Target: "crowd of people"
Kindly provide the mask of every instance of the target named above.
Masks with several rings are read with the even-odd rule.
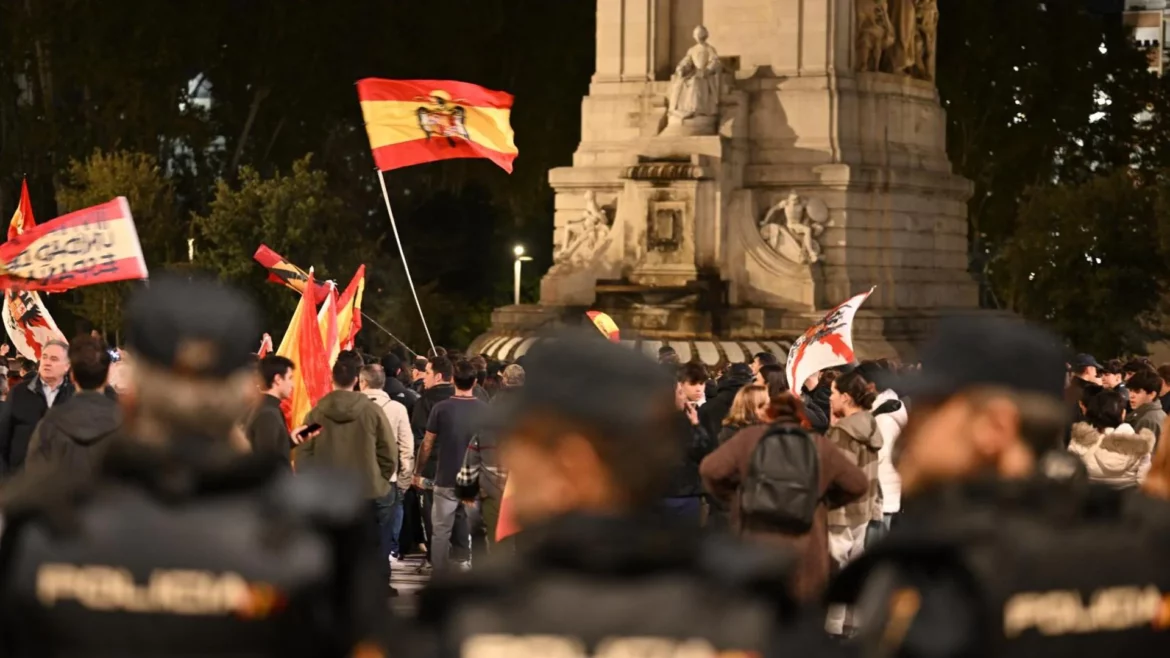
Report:
[[[433,656],[756,655],[777,651],[813,656],[1163,655],[1170,646],[1170,572],[1162,558],[1170,533],[1170,445],[1166,440],[1167,371],[1142,360],[1101,364],[1088,355],[1066,360],[1058,342],[1039,329],[995,318],[944,324],[912,368],[879,359],[830,368],[792,384],[773,353],[710,370],[663,347],[656,362],[595,335],[567,335],[540,343],[513,364],[435,347],[426,357],[341,351],[331,368],[333,387],[291,431],[284,405],[297,386],[297,364],[283,357],[254,355],[255,310],[243,296],[208,282],[160,279],[129,304],[127,353],[113,352],[94,335],[44,346],[40,362],[11,386],[0,415],[4,529],[0,544],[0,654],[20,658],[37,655]],[[411,619],[391,618],[391,572],[412,552],[434,576]],[[111,386],[113,364],[126,369]]]

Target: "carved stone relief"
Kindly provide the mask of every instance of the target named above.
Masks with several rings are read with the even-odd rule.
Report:
[[[557,265],[585,263],[591,259],[605,242],[610,232],[612,220],[606,212],[597,202],[595,193],[591,190],[585,192],[585,206],[579,219],[571,221],[565,229],[563,241],[554,244],[554,261]]]
[[[819,261],[822,251],[819,239],[826,226],[830,225],[827,206],[820,200],[804,198],[791,191],[785,198],[771,207],[765,214],[759,225],[760,235],[772,250],[785,259],[800,264],[811,264]]]

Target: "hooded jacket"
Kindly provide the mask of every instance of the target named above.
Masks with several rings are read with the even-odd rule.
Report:
[[[120,434],[122,425],[122,413],[118,404],[103,393],[84,391],[74,395],[64,403],[51,407],[32,433],[25,464],[28,469],[52,468],[79,474],[88,474],[94,472],[111,439]]]
[[[319,423],[323,427],[318,435],[300,446],[296,452],[298,466],[309,468],[320,466],[349,470],[361,479],[364,495],[368,499],[382,498],[388,493],[398,468],[396,440],[384,413],[362,393],[346,390],[335,390],[322,398],[306,417],[305,424]]]
[[[368,389],[363,393],[384,413],[396,440],[398,463],[398,469],[395,478],[391,480],[396,482],[401,490],[410,487],[414,473],[414,439],[410,424],[404,404],[390,398],[386,391],[378,389]]]
[[[845,454],[849,461],[865,473],[869,485],[867,493],[857,500],[829,513],[829,526],[856,527],[882,518],[882,492],[879,477],[879,452],[884,444],[882,434],[873,415],[867,411],[860,411],[842,419],[828,430],[826,438]]]
[[[749,372],[746,376],[736,375],[730,375],[723,381],[719,382],[714,397],[709,396],[706,403],[698,409],[700,423],[710,437],[718,437],[724,419],[728,414],[739,390],[753,381],[752,377]]]
[[[882,494],[882,506],[884,514],[895,514],[901,510],[901,481],[893,462],[894,446],[908,421],[908,412],[894,390],[887,390],[878,394],[871,408],[882,437],[883,442],[879,452],[879,462],[878,471]]]
[[[1118,489],[1135,487],[1143,481],[1150,468],[1151,456],[1156,440],[1155,435],[1147,429],[1135,431],[1133,427],[1124,423],[1116,428],[1106,429],[1103,433],[1088,423],[1076,423],[1072,429],[1069,451],[1079,456],[1086,466],[1090,481]]]

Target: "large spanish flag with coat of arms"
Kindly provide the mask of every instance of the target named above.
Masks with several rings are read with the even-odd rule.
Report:
[[[513,95],[464,82],[431,80],[390,80],[366,78],[356,84],[376,166],[383,171],[438,160],[460,158],[487,158],[510,173],[518,152],[510,122]]]

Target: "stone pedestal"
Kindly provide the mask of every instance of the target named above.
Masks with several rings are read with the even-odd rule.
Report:
[[[977,307],[977,287],[967,271],[967,208],[971,183],[954,174],[945,151],[945,118],[933,81],[933,1],[889,0],[891,21],[869,0],[738,0],[729,3],[694,0],[597,0],[597,69],[582,107],[582,139],[571,166],[549,172],[556,194],[555,239],[561,246],[584,216],[586,192],[592,191],[611,222],[586,256],[562,259],[543,279],[540,313],[510,312],[495,318],[494,332],[525,332],[524,318],[568,318],[591,307],[612,312],[622,329],[649,339],[773,340],[778,345],[800,334],[829,307],[872,286],[877,288],[857,317],[854,340],[863,356],[906,355],[941,313]],[[717,122],[679,121],[667,112],[671,77],[694,43],[691,32],[701,22],[721,60]],[[651,301],[654,289],[686,291],[689,287],[720,291],[696,301],[618,303],[607,292],[622,284]]]

